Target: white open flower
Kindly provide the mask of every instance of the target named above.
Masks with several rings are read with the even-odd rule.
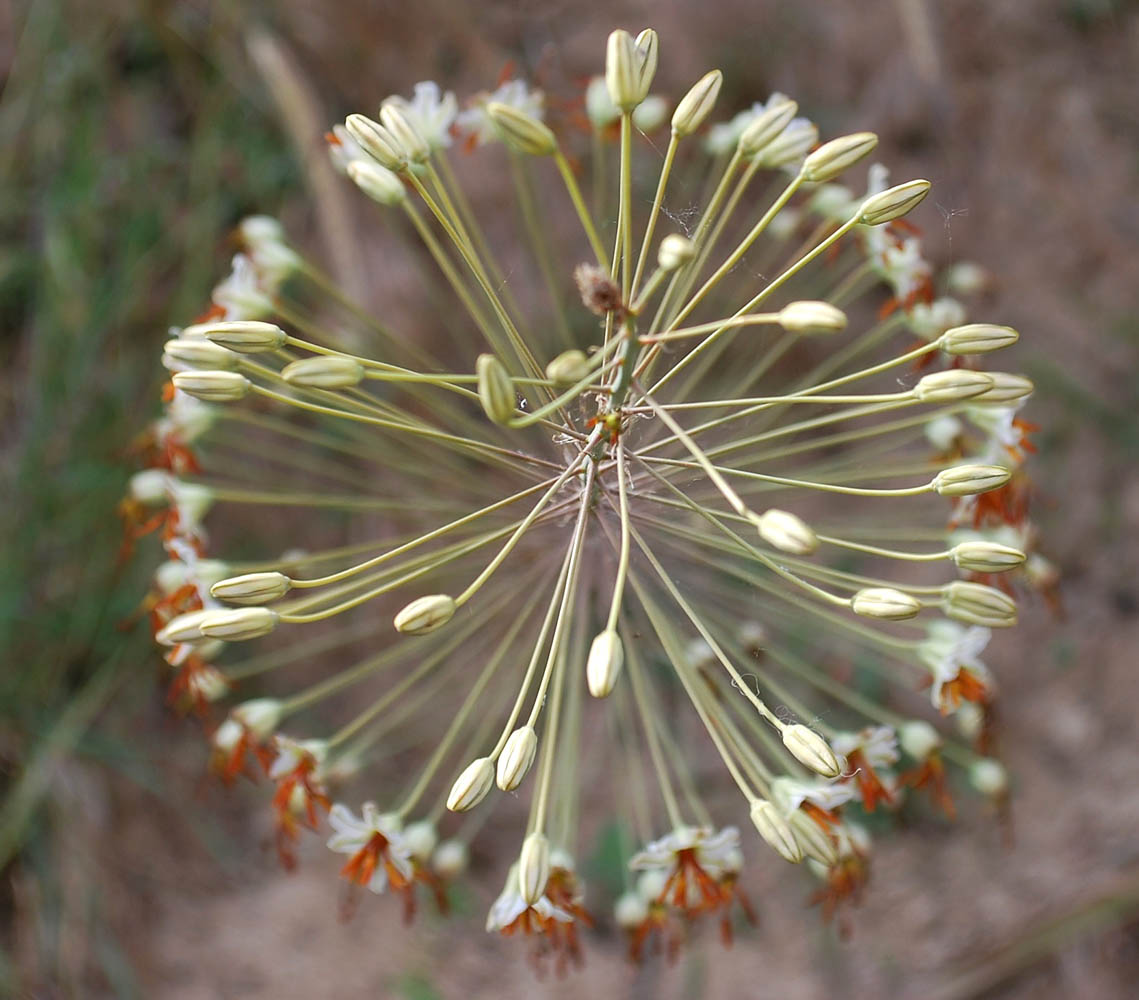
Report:
[[[407,884],[413,876],[412,852],[404,840],[400,818],[394,814],[380,814],[373,803],[367,801],[362,808],[362,815],[358,818],[346,805],[335,803],[329,813],[329,823],[334,832],[326,844],[332,851],[365,859],[373,855],[370,865],[372,869],[365,884],[368,889],[376,894],[383,893],[394,873]]]
[[[443,92],[437,83],[430,81],[416,83],[411,100],[396,95],[388,98],[384,103],[397,106],[405,115],[417,132],[434,151],[451,146],[451,128],[458,116],[458,102],[453,92]]]

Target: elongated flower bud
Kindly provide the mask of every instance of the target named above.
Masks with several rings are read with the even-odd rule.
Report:
[[[543,833],[535,831],[526,837],[521,848],[518,867],[519,891],[524,901],[531,905],[537,903],[544,893],[549,879],[550,869],[550,848],[548,839]]]
[[[824,738],[803,724],[795,724],[783,728],[782,739],[785,747],[802,764],[824,777],[833,778],[842,773],[843,766],[833,750]]]
[[[635,41],[629,33],[622,29],[616,29],[608,37],[605,71],[605,78],[610,98],[615,106],[623,112],[630,112],[643,98],[641,94],[638,76],[639,61]]]
[[[198,641],[205,638],[200,627],[203,620],[216,609],[207,609],[189,612],[174,617],[161,629],[157,633],[155,637],[161,645],[172,646],[181,643]]]
[[[163,347],[162,364],[171,372],[180,372],[198,370],[230,370],[236,367],[240,361],[239,355],[221,346],[202,339],[176,338],[167,342]]]
[[[388,170],[400,173],[407,168],[407,160],[400,145],[383,125],[361,114],[351,114],[345,121],[345,126],[350,135],[360,146],[367,153]]]
[[[860,132],[830,140],[808,155],[802,169],[803,178],[810,182],[821,183],[832,179],[871,153],[878,145],[878,136],[870,132]]]
[[[923,402],[936,403],[957,401],[979,396],[994,385],[993,380],[988,373],[963,369],[952,369],[933,373],[922,377],[912,391],[914,397]]]
[[[348,164],[346,171],[350,179],[370,198],[378,203],[389,207],[398,205],[406,199],[407,191],[397,174],[380,164],[357,158]]]
[[[261,321],[229,321],[202,325],[205,339],[234,351],[245,353],[254,353],[278,349],[286,343],[286,332],[275,324]]]
[[[739,137],[738,148],[740,154],[747,159],[752,159],[760,153],[785,130],[797,112],[798,106],[794,100],[786,100],[768,108],[754,119]]]
[[[634,38],[635,60],[635,70],[638,99],[638,105],[647,99],[657,69],[659,56],[659,38],[655,29],[645,28]]]
[[[254,639],[268,634],[274,630],[278,622],[278,614],[267,607],[249,607],[247,608],[213,610],[202,619],[199,627],[203,635],[213,638],[229,641],[241,641]]]
[[[838,851],[833,837],[812,818],[797,808],[788,816],[788,823],[803,854],[828,867],[834,864],[838,859]]]
[[[502,791],[511,791],[521,783],[533,762],[537,747],[537,734],[532,726],[523,726],[511,733],[497,762],[496,775],[496,783]]]
[[[210,588],[211,595],[218,599],[240,604],[261,604],[278,599],[288,592],[291,586],[290,578],[278,572],[262,572],[242,575],[221,580],[213,584]]]
[[[226,402],[240,400],[249,392],[251,385],[250,381],[238,372],[221,370],[212,371],[193,371],[176,373],[171,377],[175,388],[205,402]]]
[[[476,365],[478,397],[488,418],[497,424],[507,424],[514,415],[516,400],[513,384],[504,366],[493,354],[483,354],[478,357]]]
[[[380,110],[380,121],[406,158],[413,163],[422,163],[429,159],[431,151],[429,146],[400,107],[394,104],[385,104]]]
[[[864,225],[875,226],[884,224],[906,215],[925,198],[931,187],[929,180],[920,179],[907,182],[870,196],[863,201],[859,210],[859,222]]]
[[[985,540],[959,542],[951,551],[951,558],[958,567],[971,572],[986,573],[1000,573],[1022,566],[1026,558],[1025,553],[1013,547]]]
[[[1003,466],[966,464],[943,470],[933,479],[933,487],[939,495],[950,497],[970,496],[997,489],[1007,484],[1011,477],[1011,471]]]
[[[847,318],[844,312],[827,302],[804,300],[790,303],[779,312],[779,322],[787,331],[804,334],[833,333],[841,332],[847,326]]]
[[[991,372],[992,385],[969,402],[974,404],[1003,406],[1023,399],[1031,395],[1035,388],[1033,382],[1025,376],[1001,372]]]
[[[352,358],[332,356],[318,356],[299,360],[289,363],[281,372],[281,376],[288,384],[308,388],[331,389],[347,388],[358,385],[364,379],[365,369]]]
[[[862,589],[851,598],[851,609],[860,616],[882,620],[897,621],[911,619],[921,611],[921,603],[913,596],[892,588],[876,587]]]
[[[1017,623],[1017,606],[1013,599],[996,588],[968,581],[954,581],[944,587],[942,591],[944,612],[950,617],[967,624],[985,627],[1009,627]]]
[[[455,601],[449,595],[438,594],[421,597],[409,603],[395,616],[394,625],[398,632],[410,635],[422,635],[433,631],[450,621],[456,609]]]
[[[809,555],[816,551],[819,543],[814,531],[797,516],[789,512],[773,508],[768,510],[753,520],[762,539],[775,548],[788,553],[798,555]]]
[[[699,128],[713,108],[720,92],[723,78],[721,71],[717,69],[709,72],[692,86],[678,104],[672,118],[672,131],[679,139],[690,135]]]
[[[607,697],[612,691],[623,666],[623,647],[619,634],[614,630],[606,630],[597,635],[592,642],[587,660],[586,671],[588,688],[592,696],[598,698]]]
[[[557,142],[553,132],[541,121],[514,106],[496,102],[489,102],[484,109],[503,141],[515,151],[528,155],[541,156],[552,155],[557,149]]]
[[[764,840],[785,860],[791,863],[800,863],[803,859],[803,852],[790,825],[769,801],[757,799],[751,802],[749,813],[754,826]]]
[[[989,353],[1015,344],[1019,338],[1018,332],[1011,327],[980,323],[955,327],[942,334],[939,343],[940,348],[947,353],[958,356]]]
[[[572,349],[564,352],[550,361],[545,370],[546,377],[558,385],[564,386],[575,384],[588,376],[590,369],[587,355],[582,350]]]
[[[453,784],[447,798],[447,809],[453,812],[463,812],[472,808],[485,797],[494,782],[495,768],[488,757],[482,757],[475,760],[464,769]]]

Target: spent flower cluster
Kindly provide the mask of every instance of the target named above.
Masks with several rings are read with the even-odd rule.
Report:
[[[713,125],[722,74],[708,72],[673,107],[652,92],[659,40],[652,30],[610,35],[603,73],[588,84],[579,121],[548,118],[543,94],[514,79],[465,103],[427,82],[331,129],[334,164],[434,266],[421,274],[424,314],[412,324],[370,313],[295,249],[273,219],[247,219],[232,269],[201,318],[169,335],[161,360],[172,376],[124,509],[130,541],[157,530],[166,553],[148,603],[155,637],[172,672],[170,702],[205,719],[217,773],[270,780],[282,858],[290,865],[302,830],[328,827],[346,879],[375,893],[401,893],[409,915],[423,889],[445,907],[447,884],[467,870],[471,845],[495,801],[528,802],[526,821],[495,829],[515,858],[486,928],[529,935],[561,962],[580,958],[581,931],[604,902],[577,875],[584,794],[609,793],[626,864],[624,892],[608,902],[635,958],[656,947],[674,953],[695,920],[714,915],[729,941],[735,918],[756,919],[744,887],[746,853],[808,863],[825,914],[857,898],[867,878],[871,840],[857,818],[923,791],[951,815],[956,772],[991,800],[1004,801],[1008,778],[993,754],[994,677],[982,659],[992,630],[1017,623],[1016,588],[1052,591],[1056,573],[1034,549],[1024,464],[1032,428],[1017,415],[1033,385],[986,363],[1018,333],[969,315],[983,271],[938,273],[907,216],[931,189],[921,178],[891,184],[884,167],[870,164],[866,189],[838,178],[870,160],[878,139],[866,131],[826,140],[782,93]],[[481,160],[510,179],[518,214],[509,240],[467,197],[460,174]],[[705,777],[708,757],[718,758],[737,805]],[[878,679],[879,699],[851,682],[852,666]],[[694,201],[701,206],[681,232],[670,221]],[[758,840],[729,823],[745,809]],[[922,717],[925,699],[956,728]]]

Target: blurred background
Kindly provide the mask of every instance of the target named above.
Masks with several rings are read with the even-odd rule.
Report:
[[[1125,997],[1139,980],[1139,804],[1136,655],[1139,650],[1139,314],[1135,263],[1139,240],[1139,5],[1128,0],[864,0],[563,3],[553,0],[480,3],[282,0],[276,4],[41,0],[0,4],[0,440],[4,505],[0,536],[0,995],[34,998],[300,998],[511,996],[718,997]],[[928,176],[936,186],[917,219],[934,260],[976,260],[996,276],[984,318],[1018,327],[1023,337],[1007,367],[1029,373],[1039,387],[1026,415],[1042,427],[1033,473],[1044,552],[1062,568],[1063,616],[1033,605],[989,661],[1002,685],[1003,744],[1015,784],[1012,843],[977,809],[952,828],[914,826],[880,842],[871,889],[844,943],[805,906],[806,884],[769,864],[748,873],[763,923],[728,952],[710,939],[672,966],[627,967],[620,940],[593,937],[584,973],[539,984],[525,962],[523,944],[481,934],[490,886],[453,920],[404,929],[390,900],[369,900],[350,922],[339,921],[335,861],[315,845],[297,874],[279,871],[248,788],[227,794],[204,777],[204,753],[194,727],[167,714],[146,630],[129,626],[146,586],[148,558],[122,562],[115,508],[132,468],[131,444],[159,404],[159,350],[168,326],[197,316],[229,262],[232,225],[250,212],[278,215],[297,242],[352,285],[368,277],[351,249],[365,237],[327,168],[321,135],[328,124],[428,78],[464,94],[492,85],[507,63],[524,75],[581,81],[600,70],[610,28],[659,30],[663,50],[657,90],[675,97],[710,66],[725,70],[724,114],[780,90],[795,97],[825,135],[871,128],[895,177]]]

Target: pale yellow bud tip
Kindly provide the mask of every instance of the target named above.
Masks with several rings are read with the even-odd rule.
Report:
[[[751,803],[750,810],[751,821],[763,839],[782,857],[790,863],[800,863],[803,858],[802,850],[791,827],[770,801],[756,799]]]
[[[795,724],[784,728],[782,732],[783,743],[790,753],[802,764],[824,777],[833,778],[842,773],[843,764],[825,739],[805,725]]]
[[[614,630],[606,630],[595,637],[590,648],[586,668],[588,688],[592,696],[598,698],[607,697],[612,691],[623,666],[623,647],[619,634]]]
[[[409,635],[420,635],[429,633],[446,624],[452,617],[456,609],[455,601],[448,595],[438,594],[421,597],[409,603],[394,617],[394,625],[398,632]]]
[[[282,597],[292,587],[290,578],[278,572],[263,572],[247,574],[218,581],[210,587],[210,594],[217,599],[239,604],[262,604]]]

